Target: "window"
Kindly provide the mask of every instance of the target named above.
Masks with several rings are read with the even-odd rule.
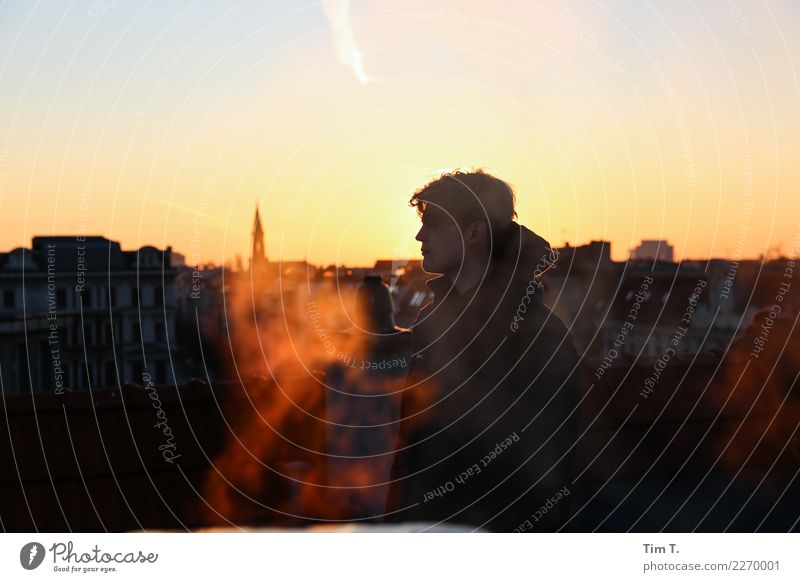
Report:
[[[27,345],[23,343],[16,345],[16,359],[14,371],[14,376],[16,377],[17,387],[17,392],[21,393],[29,389],[28,379],[29,361],[28,363]]]
[[[3,291],[3,308],[15,308],[15,291],[12,289],[8,289]]]
[[[112,342],[112,332],[111,323],[110,319],[105,319],[105,318],[98,321],[98,331],[99,343],[103,345],[110,345]]]
[[[80,297],[79,301],[83,308],[86,309],[93,307],[93,293],[94,289],[90,287],[85,287],[82,292],[78,292]]]
[[[133,331],[132,329],[133,336],[133,342],[142,342],[142,332],[141,325],[139,321],[133,321]]]
[[[113,287],[112,286],[109,290],[109,296],[110,306],[114,308],[117,304],[117,289]]]
[[[87,389],[94,387],[94,381],[95,379],[93,371],[94,366],[92,362],[84,362],[81,366],[81,374],[82,380],[81,387]]]
[[[160,343],[166,341],[165,332],[165,325],[161,322],[155,322],[155,341]]]
[[[72,366],[68,363],[63,363],[62,366],[64,372],[63,377],[64,388],[65,387],[69,388],[74,387],[75,383],[73,382],[72,373]]]
[[[153,289],[153,305],[159,307],[163,306],[163,288],[160,286],[155,286]]]
[[[67,307],[67,294],[66,289],[62,288],[58,288],[56,291],[56,299],[57,307],[62,309]]]
[[[90,324],[85,324],[83,327],[83,339],[84,345],[88,346],[94,344],[94,327]]]
[[[160,383],[167,383],[167,369],[166,362],[162,361],[157,361],[155,365],[156,374],[156,381]]]
[[[145,285],[137,289],[139,297],[140,304],[144,307],[144,306],[149,307],[153,305],[152,292],[152,287],[148,285]]]
[[[52,365],[40,367],[41,381],[38,391],[45,392],[52,390],[55,382],[54,369]],[[52,363],[52,354],[47,340],[43,340],[39,342],[40,356],[40,361]]]
[[[108,387],[112,387],[116,386],[117,382],[116,373],[116,367],[114,361],[109,361],[105,363],[105,385]]]

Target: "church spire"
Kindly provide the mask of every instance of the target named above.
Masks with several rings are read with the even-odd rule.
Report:
[[[252,245],[251,268],[263,265],[266,261],[266,257],[264,245],[264,233],[260,218],[258,205],[256,205],[256,210],[255,214],[254,227],[252,235]]]

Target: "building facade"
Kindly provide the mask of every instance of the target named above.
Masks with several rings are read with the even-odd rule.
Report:
[[[175,315],[174,271],[171,261],[171,248],[160,250],[147,245],[136,251],[123,251],[119,243],[99,236],[34,237],[31,249],[21,248],[0,255],[0,372],[6,393],[60,391],[66,388],[84,388],[109,387],[131,382],[139,384],[172,382],[174,378],[168,347],[169,338],[174,337]]]

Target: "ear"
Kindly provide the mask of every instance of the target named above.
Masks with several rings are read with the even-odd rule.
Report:
[[[488,239],[489,236],[487,223],[481,219],[470,224],[467,229],[465,240],[468,245],[484,245]]]

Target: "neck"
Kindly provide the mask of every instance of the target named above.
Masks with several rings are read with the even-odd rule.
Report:
[[[478,285],[487,274],[488,257],[482,257],[481,259],[472,261],[465,261],[460,270],[447,275],[459,295],[463,295]]]

